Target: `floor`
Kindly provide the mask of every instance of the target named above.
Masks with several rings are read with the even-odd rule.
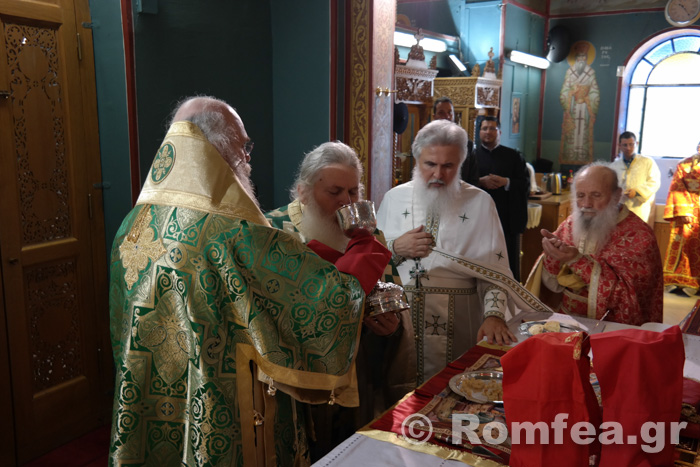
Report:
[[[109,443],[110,427],[107,425],[51,452],[25,465],[24,467],[103,467],[107,465],[107,455]],[[675,292],[664,292],[664,315],[663,322],[667,324],[679,324],[684,317],[689,313],[697,301],[700,300],[700,296],[689,297],[679,290]]]
[[[680,290],[677,290],[673,292],[664,292],[664,311],[663,322],[666,324],[679,324],[684,317],[691,311],[693,307],[700,298],[700,295],[688,296]]]
[[[108,453],[110,434],[110,425],[105,425],[39,458],[24,465],[23,467],[104,467],[108,465]]]

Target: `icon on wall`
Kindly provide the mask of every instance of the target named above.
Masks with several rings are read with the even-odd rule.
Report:
[[[520,133],[520,110],[521,98],[520,93],[513,93],[511,111],[511,134],[516,135]]]
[[[591,66],[595,58],[595,47],[589,41],[578,41],[572,45],[567,60],[570,66],[566,71],[563,85],[560,92],[560,100],[563,110],[562,134],[559,153],[559,164],[585,165],[593,160],[594,127],[600,100],[600,94],[595,71]]]

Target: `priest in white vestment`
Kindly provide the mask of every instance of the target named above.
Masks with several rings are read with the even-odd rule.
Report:
[[[504,323],[510,295],[519,295],[521,288],[513,278],[509,266],[505,241],[495,204],[487,193],[461,180],[459,173],[467,153],[468,135],[462,127],[445,120],[436,120],[418,131],[412,147],[413,156],[417,158],[412,180],[387,192],[378,210],[378,227],[384,232],[410,301],[414,328],[417,334],[418,378],[425,381],[486,336],[490,343],[509,344],[516,339]]]

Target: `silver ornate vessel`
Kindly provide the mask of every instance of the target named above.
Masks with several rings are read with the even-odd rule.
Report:
[[[374,203],[368,200],[362,200],[339,208],[336,212],[337,218],[342,230],[346,236],[351,238],[362,235],[372,235],[376,229],[377,224]],[[410,307],[406,301],[403,288],[397,284],[378,281],[366,299],[365,308],[367,316],[373,316],[388,312],[400,312]]]
[[[368,200],[363,200],[341,207],[336,211],[336,215],[341,228],[345,235],[351,238],[358,235],[362,235],[373,234],[377,224],[374,203]]]

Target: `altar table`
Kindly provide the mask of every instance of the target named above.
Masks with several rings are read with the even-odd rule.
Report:
[[[400,466],[445,466],[468,465],[474,467],[493,467],[507,465],[498,461],[498,452],[485,453],[492,458],[476,456],[467,450],[454,447],[439,442],[418,444],[412,443],[397,433],[397,428],[408,414],[415,413],[433,400],[434,396],[444,391],[451,377],[464,371],[474,364],[485,355],[501,356],[512,346],[504,347],[490,345],[484,341],[468,351],[414,391],[410,393],[389,410],[346,440],[317,462],[313,467]],[[658,323],[648,323],[639,327],[609,322],[603,322],[581,317],[574,317],[555,313],[521,312],[508,322],[508,326],[518,339],[518,343],[526,339],[526,335],[520,333],[519,327],[523,322],[552,319],[562,323],[575,325],[592,334],[629,328],[661,331],[671,326]],[[684,333],[686,357],[684,376],[700,382],[700,337]]]

